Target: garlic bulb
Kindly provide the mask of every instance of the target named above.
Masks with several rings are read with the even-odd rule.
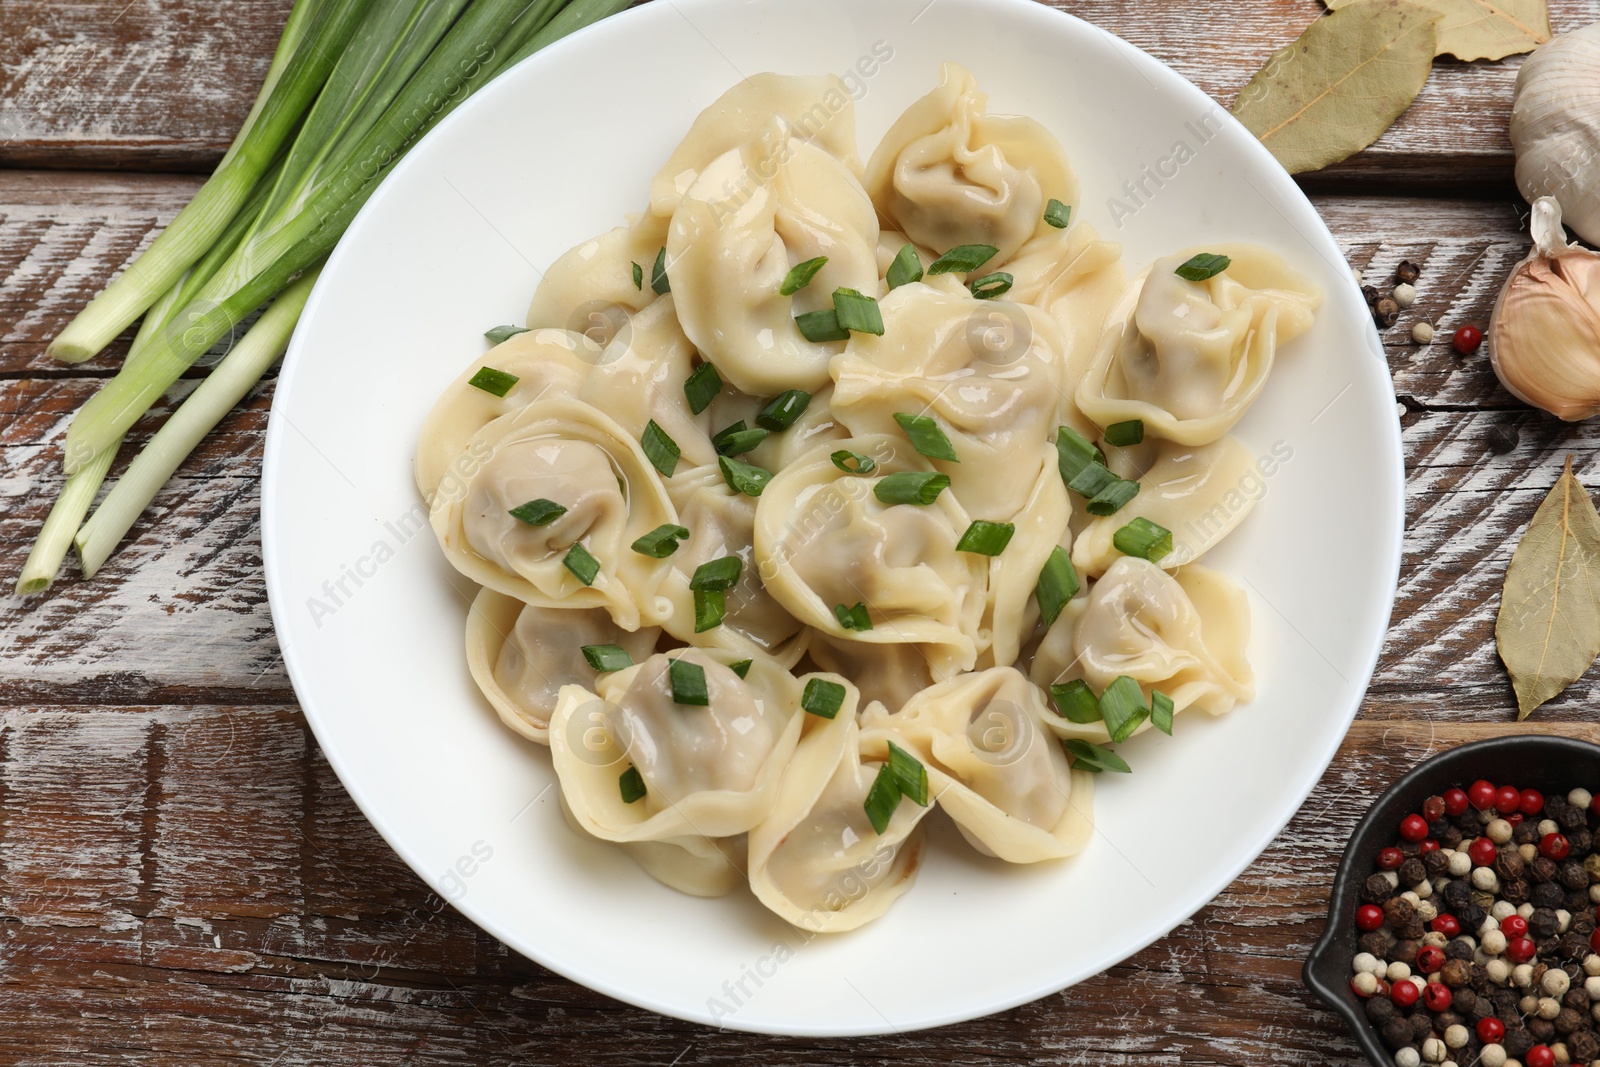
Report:
[[[1572,422],[1600,413],[1600,254],[1565,241],[1560,203],[1548,196],[1533,201],[1531,229],[1535,248],[1512,270],[1496,300],[1490,325],[1491,363],[1500,382],[1519,399]]]
[[[1600,22],[1556,37],[1535,51],[1523,64],[1516,79],[1510,134],[1516,153],[1515,177],[1520,190],[1530,202],[1543,195],[1557,198],[1570,228],[1584,240],[1600,245]]]

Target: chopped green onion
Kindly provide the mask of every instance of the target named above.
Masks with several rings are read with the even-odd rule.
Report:
[[[847,607],[842,604],[834,605],[833,612],[841,627],[848,631],[866,632],[873,628],[868,610],[863,603],[859,602],[852,607]]]
[[[1141,486],[1135,481],[1117,479],[1094,495],[1085,506],[1089,514],[1099,516],[1108,516],[1114,514],[1135,497]]]
[[[1075,768],[1097,773],[1103,770],[1119,773],[1131,773],[1127,763],[1113,751],[1080,739],[1067,739],[1062,742],[1063,748],[1076,759]]]
[[[853,289],[840,287],[834,291],[833,300],[837,323],[845,330],[882,336],[885,331],[877,301]]]
[[[976,299],[992,299],[1002,295],[1012,288],[1015,278],[1008,272],[995,272],[978,279],[970,283],[969,290]]]
[[[695,590],[725,590],[731,588],[737,584],[742,571],[742,560],[737,555],[727,555],[700,565],[696,570],[690,581],[690,589]]]
[[[849,340],[850,332],[840,324],[836,310],[832,308],[828,308],[805,313],[795,316],[796,325],[805,339],[814,343]]]
[[[954,247],[936,259],[927,269],[926,273],[931,276],[946,273],[969,273],[976,270],[995,256],[999,251],[996,246],[984,244],[969,244]]]
[[[804,711],[825,719],[834,719],[841,707],[846,693],[845,687],[838,683],[819,678],[812,678],[807,682],[802,695],[801,705]]]
[[[773,476],[772,472],[760,467],[729,456],[719,456],[718,463],[727,485],[735,491],[751,497],[759,497]]]
[[[1175,706],[1173,699],[1158,691],[1152,691],[1150,713],[1152,724],[1158,729],[1170,736],[1172,735]]]
[[[563,560],[564,566],[586,586],[591,586],[600,569],[599,563],[584,547],[581,543],[573,543]]]
[[[1142,420],[1134,419],[1112,424],[1106,428],[1103,435],[1105,441],[1109,444],[1120,447],[1124,447],[1138,444],[1142,442],[1144,437],[1144,425]]]
[[[635,540],[631,546],[634,551],[651,558],[660,559],[670,556],[678,549],[680,540],[688,538],[691,532],[681,525],[663,524]]]
[[[528,328],[511,325],[500,325],[485,332],[484,336],[494,344],[499,345],[511,337],[528,332]]]
[[[714,365],[704,361],[686,379],[683,387],[691,412],[697,415],[703,412],[712,402],[721,391],[722,383],[720,376]]]
[[[620,775],[619,780],[620,793],[624,804],[631,804],[643,798],[647,792],[645,784],[640,773],[636,767],[631,767]]]
[[[1078,476],[1085,467],[1092,463],[1101,462],[1103,458],[1094,444],[1068,427],[1059,425],[1056,442],[1058,457],[1058,466],[1063,483],[1070,485],[1073,479]]]
[[[745,659],[729,664],[729,669],[731,670],[742,679],[747,678],[748,673],[753,663],[753,659]]]
[[[1231,258],[1225,255],[1208,253],[1201,253],[1194,256],[1175,269],[1174,273],[1186,280],[1197,282],[1207,280],[1226,270],[1231,264]]]
[[[695,589],[692,594],[695,625],[694,633],[702,633],[721,625],[726,615],[726,604],[724,591],[720,589]]]
[[[984,520],[974,520],[957,543],[955,550],[989,556],[997,556],[1003,552],[1014,535],[1015,525],[1008,523],[1000,523]]]
[[[1099,702],[1086,682],[1080,679],[1075,679],[1063,684],[1052,684],[1049,689],[1051,697],[1060,715],[1073,723],[1088,724],[1101,721],[1102,717]]]
[[[539,498],[510,509],[509,514],[523,523],[536,527],[547,525],[567,512],[567,508],[545,498]]]
[[[581,651],[589,666],[597,672],[604,673],[618,671],[634,665],[631,657],[627,651],[617,644],[581,645]]]
[[[681,457],[680,447],[653,419],[648,421],[641,438],[641,444],[647,459],[664,477],[671,477]]]
[[[1079,579],[1071,561],[1065,550],[1059,545],[1053,548],[1038,578],[1035,593],[1043,624],[1046,629],[1053,625],[1066,605],[1077,592],[1080,586]]]
[[[1068,482],[1068,488],[1086,498],[1093,498],[1108,486],[1113,485],[1121,480],[1100,462],[1093,462],[1084,466],[1073,479]]]
[[[886,274],[886,280],[890,291],[903,285],[922,280],[924,273],[920,260],[914,245],[908,242],[897,253]]]
[[[792,389],[778,395],[768,402],[755,417],[756,425],[775,432],[787,430],[806,410],[811,400],[811,394],[802,390]]]
[[[1113,543],[1116,549],[1125,555],[1140,557],[1155,563],[1173,551],[1173,539],[1171,531],[1142,517],[1136,517],[1113,534]]]
[[[952,444],[935,419],[929,416],[897,412],[892,416],[905,433],[917,451],[927,457],[955,462],[960,462]]]
[[[927,807],[929,802],[929,785],[926,767],[912,755],[889,741],[887,766],[891,769],[900,793],[920,806]]]
[[[1058,229],[1063,229],[1068,226],[1071,214],[1071,207],[1059,200],[1053,198],[1048,201],[1043,217],[1044,221],[1051,226]]]
[[[884,503],[892,505],[904,504],[924,506],[933,504],[941,493],[950,485],[949,475],[932,472],[899,472],[882,477],[874,487],[874,495]]]
[[[505,397],[512,387],[519,381],[520,377],[486,366],[479,369],[469,381],[469,385],[499,397]]]
[[[902,795],[894,774],[887,762],[880,767],[865,799],[863,807],[876,833],[880,835],[886,831]]]
[[[714,435],[711,440],[714,448],[720,455],[738,455],[747,453],[762,443],[769,434],[769,430],[761,428],[747,428],[744,422],[741,420]]]
[[[680,658],[669,660],[669,682],[673,701],[680,704],[696,706],[709,706],[709,696],[704,669],[698,664]]]
[[[636,262],[631,262],[632,277],[636,290],[642,291],[643,283],[643,271],[641,265]]]
[[[1134,679],[1124,675],[1117,678],[1105,689],[1100,698],[1101,714],[1112,741],[1118,744],[1126,741],[1149,715],[1141,689]]]
[[[848,474],[865,475],[872,473],[876,468],[876,463],[872,458],[863,454],[847,450],[839,450],[832,453],[830,458],[836,468]]]
[[[658,295],[663,295],[670,292],[671,288],[666,267],[666,250],[664,246],[659,250],[652,266],[651,277],[651,288]]]
[[[789,270],[781,284],[779,290],[781,295],[790,296],[807,286],[828,261],[828,256],[819,256],[797,264]]]

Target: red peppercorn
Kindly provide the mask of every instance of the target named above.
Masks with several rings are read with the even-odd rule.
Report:
[[[1525,820],[1525,816],[1519,811],[1506,817],[1509,824],[1514,827],[1518,826]]]
[[[1447,986],[1436,982],[1431,982],[1426,985],[1422,995],[1426,1008],[1436,1012],[1442,1012],[1448,1010],[1453,1002],[1453,994]]]
[[[1590,943],[1592,951],[1600,953],[1600,928],[1591,934]]]
[[[1526,789],[1522,791],[1518,809],[1520,813],[1526,816],[1533,816],[1539,814],[1543,809],[1545,801],[1543,796],[1538,790]]]
[[[1543,1044],[1534,1046],[1528,1050],[1523,1059],[1525,1067],[1553,1067],[1555,1060],[1554,1051],[1549,1047]]]
[[[1451,816],[1459,816],[1465,812],[1469,804],[1469,800],[1466,792],[1458,788],[1451,788],[1443,794],[1446,813]]]
[[[1525,963],[1532,959],[1536,953],[1536,946],[1532,939],[1525,936],[1509,939],[1505,953],[1506,957],[1514,963]]]
[[[1390,992],[1390,998],[1397,1006],[1408,1008],[1415,1004],[1420,997],[1420,993],[1415,983],[1406,980],[1394,983]]]
[[[1458,328],[1454,333],[1452,343],[1456,351],[1463,355],[1470,355],[1477,351],[1483,340],[1482,330],[1473,326],[1464,326]]]
[[[1388,847],[1380,850],[1377,856],[1376,863],[1381,870],[1396,870],[1405,862],[1405,856],[1398,848]]]
[[[1540,840],[1538,847],[1540,854],[1553,861],[1559,861],[1565,859],[1570,851],[1570,843],[1564,835],[1557,833],[1550,833],[1544,835]]]
[[[1439,914],[1431,922],[1431,930],[1443,934],[1448,938],[1453,938],[1459,935],[1461,931],[1460,923],[1455,916],[1448,914]]]
[[[1519,915],[1511,915],[1499,921],[1499,928],[1509,941],[1526,935],[1528,928],[1527,921]]]
[[[1600,816],[1600,793],[1596,793],[1591,799],[1590,812],[1596,816]]]
[[[1419,815],[1413,813],[1402,819],[1399,830],[1401,837],[1410,842],[1419,842],[1427,837],[1428,829],[1426,821]]]
[[[1492,783],[1480,779],[1472,784],[1467,791],[1470,804],[1478,810],[1486,810],[1494,804],[1496,792],[1496,788]]]
[[[1476,1030],[1479,1040],[1486,1044],[1497,1043],[1505,1036],[1505,1026],[1501,1020],[1492,1016],[1486,1016],[1477,1023]]]
[[[1430,852],[1437,851],[1441,848],[1440,844],[1436,839],[1428,838],[1419,843],[1419,855],[1425,855]]]
[[[1419,949],[1416,958],[1416,970],[1425,975],[1437,973],[1443,966],[1446,961],[1445,953],[1438,946],[1428,945]]]
[[[1473,840],[1467,849],[1469,857],[1474,866],[1483,867],[1491,866],[1497,859],[1497,849],[1493,841],[1486,837],[1480,837]]]
[[[1355,922],[1359,929],[1368,932],[1377,930],[1384,924],[1385,918],[1383,910],[1375,905],[1361,905],[1357,910]]]
[[[1425,820],[1431,823],[1442,817],[1445,813],[1444,797],[1435,795],[1425,799],[1422,808],[1422,814]]]
[[[1497,811],[1503,815],[1508,815],[1517,811],[1521,802],[1521,791],[1513,786],[1508,785],[1500,787],[1497,791],[1494,804]]]

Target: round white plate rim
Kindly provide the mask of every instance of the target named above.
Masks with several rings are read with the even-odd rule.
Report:
[[[275,403],[270,415],[264,451],[262,486],[262,549],[269,603],[287,671],[311,729],[339,780],[372,826],[419,877],[441,896],[447,891],[407,840],[401,827],[392,825],[353,772],[352,757],[333,742],[316,700],[303,684],[307,671],[299,650],[283,630],[291,611],[278,544],[279,519],[290,506],[276,483],[286,438],[291,430]],[[571,960],[552,961],[467,898],[454,905],[479,927],[554,972],[618,1000],[688,1021],[752,1032],[821,1037],[863,1036],[945,1025],[1003,1011],[1075,985],[1117,960],[1086,964],[1046,984],[984,999],[977,995],[969,1007],[899,1026],[888,1023],[845,1026],[822,1021],[776,1027],[734,1019],[723,1022],[682,1003],[664,1000],[621,985],[604,972],[586,969]],[[1398,420],[1382,440],[1388,464],[1373,477],[1387,481],[1393,528],[1382,559],[1374,560],[1374,570],[1388,577],[1389,601],[1367,636],[1366,646],[1358,661],[1360,676],[1355,695],[1341,714],[1344,729],[1328,735],[1315,761],[1325,772],[1354,719],[1376,667],[1391,614],[1402,552],[1404,501],[1404,465]],[[1230,885],[1270,844],[1297,813],[1321,778],[1312,775],[1280,821],[1251,841],[1240,862],[1206,884],[1199,902],[1126,952],[1124,959],[1166,936]],[[1131,62],[1150,64],[1194,103],[1213,103],[1199,89],[1143,51],[1097,26],[1032,0],[989,0],[990,6],[1078,22],[1109,38],[1113,47],[1129,50]],[[656,4],[624,11],[589,31],[558,42],[513,69],[517,71],[571,48],[580,47],[589,33],[624,33]],[[463,103],[396,165],[386,184],[425,157],[426,146],[476,106],[483,106],[491,89]],[[292,394],[307,332],[299,330],[290,345],[277,380],[276,395]],[[1368,374],[1382,373],[1384,384],[1392,389],[1376,330],[1368,323],[1365,328],[1369,359],[1353,361]],[[1294,188],[1323,253],[1343,259],[1334,238],[1307,199]],[[665,0],[686,14],[719,8],[727,0]],[[364,217],[376,210],[386,191],[381,186],[352,222],[348,232],[359,234]],[[326,287],[318,284],[301,317],[314,322]],[[336,273],[348,247],[343,240],[327,262],[325,276]],[[1255,146],[1263,160],[1272,161],[1265,149]],[[510,77],[496,86],[506,92]],[[1238,127],[1230,114],[1222,121]]]

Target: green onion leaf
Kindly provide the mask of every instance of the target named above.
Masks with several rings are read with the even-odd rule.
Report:
[[[635,540],[632,545],[634,551],[651,558],[660,559],[670,556],[678,549],[680,540],[688,538],[691,532],[683,526],[672,524],[664,524]]]
[[[1142,442],[1144,437],[1144,425],[1142,420],[1134,419],[1112,424],[1106,428],[1103,435],[1105,440],[1108,444],[1120,447],[1124,447],[1138,444]]]
[[[737,661],[728,665],[731,670],[742,679],[746,678],[753,663],[753,659],[744,659],[746,660]]]
[[[889,765],[885,762],[880,768],[869,790],[863,805],[870,822],[876,833],[880,835],[885,832],[898,805],[902,795],[894,774]]]
[[[1150,714],[1153,725],[1171,737],[1173,730],[1173,722],[1175,711],[1175,705],[1173,699],[1158,691],[1152,691]]]
[[[957,543],[955,550],[989,556],[998,556],[1007,547],[1015,532],[1015,525],[1008,523],[1000,523],[983,520],[974,520]]]
[[[698,664],[682,659],[671,659],[668,664],[669,683],[673,701],[679,704],[695,706],[709,706],[709,696],[704,669]]]
[[[499,397],[505,397],[512,387],[519,381],[520,377],[486,366],[479,369],[469,381],[469,385]]]
[[[949,487],[950,479],[948,475],[932,472],[899,472],[882,477],[874,486],[874,494],[882,502],[892,505],[904,504],[924,506],[933,504],[943,490]]]
[[[1066,605],[1077,592],[1080,586],[1079,579],[1071,561],[1065,550],[1059,545],[1053,548],[1038,578],[1035,593],[1043,624],[1046,629],[1053,625]]]
[[[641,438],[642,447],[646,457],[663,477],[671,477],[679,461],[681,454],[680,446],[652,419],[648,421]]]
[[[1013,276],[1006,272],[995,272],[978,279],[970,283],[969,290],[975,299],[992,299],[1002,295],[1011,289],[1014,282]]]
[[[1117,479],[1094,494],[1085,506],[1087,513],[1098,516],[1108,516],[1114,514],[1135,497],[1140,490],[1139,482]]]
[[[1126,741],[1149,715],[1141,689],[1135,680],[1127,676],[1119,676],[1105,689],[1100,698],[1101,715],[1113,742],[1120,743]]]
[[[719,456],[718,463],[727,485],[735,491],[751,497],[759,497],[773,476],[772,472],[760,467],[729,456]]]
[[[690,590],[725,590],[731,588],[737,584],[742,571],[742,560],[737,555],[728,555],[710,561],[699,566],[690,580]]]
[[[1121,480],[1100,462],[1093,462],[1084,466],[1073,479],[1068,482],[1068,488],[1082,496],[1091,499],[1107,487]]]
[[[960,462],[952,444],[935,419],[929,416],[896,412],[893,416],[918,452],[927,457],[955,462]]]
[[[711,440],[714,448],[720,455],[738,455],[746,453],[756,448],[771,432],[762,428],[747,428],[744,422],[741,420],[714,435]]]
[[[924,274],[920,259],[914,245],[908,242],[897,253],[886,274],[886,280],[890,291],[900,286],[921,280]]]
[[[1051,697],[1060,715],[1073,723],[1088,724],[1101,721],[1102,717],[1099,702],[1086,682],[1080,679],[1075,679],[1063,684],[1052,684],[1049,689]]]
[[[1043,217],[1044,221],[1051,226],[1058,229],[1064,229],[1069,225],[1071,214],[1071,207],[1059,200],[1053,198],[1048,201]]]
[[[1069,739],[1062,742],[1063,748],[1077,760],[1075,768],[1097,773],[1103,770],[1121,773],[1131,773],[1127,763],[1113,751],[1080,739]]]
[[[652,266],[651,277],[651,286],[656,295],[663,295],[669,292],[671,288],[666,268],[666,251],[664,246],[659,250]]]
[[[834,291],[833,300],[837,322],[842,329],[881,336],[885,331],[877,301],[853,289],[840,287]]]
[[[1093,443],[1066,426],[1059,426],[1056,442],[1058,454],[1058,466],[1063,483],[1070,485],[1073,479],[1078,476],[1085,467],[1092,463],[1102,462],[1103,458]]]
[[[852,607],[847,607],[842,604],[834,605],[833,612],[841,627],[846,630],[859,632],[870,631],[873,627],[868,610],[863,603],[859,602]]]
[[[600,569],[599,563],[584,547],[581,543],[573,543],[563,560],[564,566],[586,586],[592,585]]]
[[[832,453],[830,458],[836,468],[846,473],[858,475],[865,475],[870,474],[876,469],[876,463],[871,457],[848,450],[840,450]]]
[[[1173,539],[1170,531],[1142,517],[1136,517],[1113,534],[1113,543],[1116,549],[1125,555],[1138,557],[1157,562],[1173,551]]]
[[[778,395],[768,402],[755,417],[756,425],[777,433],[786,430],[806,411],[811,399],[811,394],[802,390],[792,389]]]
[[[889,741],[887,766],[891,769],[900,793],[920,806],[927,807],[929,802],[929,784],[925,766],[912,755]]]
[[[807,682],[802,695],[801,705],[804,711],[825,719],[834,719],[841,707],[846,693],[845,687],[838,683],[819,678],[812,678]]]
[[[604,673],[618,671],[634,665],[631,657],[627,651],[617,644],[581,645],[581,651],[589,666],[597,672]]]
[[[547,525],[567,512],[566,508],[547,499],[539,498],[513,508],[509,512],[513,517],[528,525],[537,527]]]
[[[524,333],[529,332],[528,328],[511,325],[503,325],[492,328],[483,335],[495,345],[502,343],[511,337]]]
[[[820,256],[799,263],[790,269],[781,284],[779,291],[781,295],[790,296],[807,286],[828,261],[828,257]]]
[[[637,290],[642,291],[643,283],[643,271],[641,265],[636,262],[632,262],[631,266],[633,282]]]
[[[720,376],[714,365],[704,361],[686,379],[683,387],[691,412],[698,415],[704,411],[718,395],[722,387]]]
[[[969,273],[976,270],[995,256],[998,252],[998,247],[985,244],[969,244],[954,247],[936,259],[927,269],[926,273],[931,276],[946,273]]]
[[[631,767],[619,776],[619,787],[622,800],[626,804],[631,804],[643,798],[647,792],[645,784],[640,773],[636,767]]]
[[[695,625],[694,633],[702,633],[721,625],[725,617],[726,611],[725,593],[720,589],[695,589],[692,594]]]
[[[814,343],[849,340],[849,330],[840,325],[836,309],[828,308],[805,313],[795,316],[796,325],[805,339]]]
[[[1208,253],[1201,253],[1194,256],[1175,269],[1174,273],[1183,279],[1196,282],[1208,280],[1225,270],[1231,265],[1231,258],[1225,255]]]

